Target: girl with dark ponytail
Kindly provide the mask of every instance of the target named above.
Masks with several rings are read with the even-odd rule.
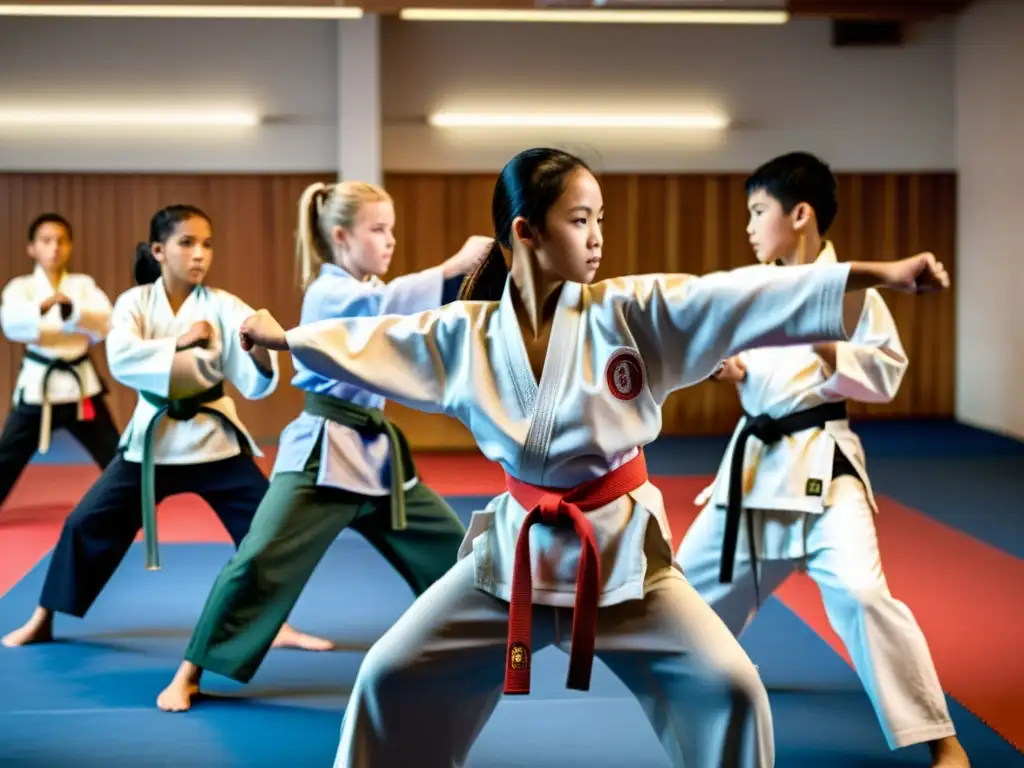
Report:
[[[246,534],[268,484],[252,457],[261,453],[238,417],[234,402],[223,390],[226,378],[247,398],[260,399],[273,393],[279,380],[276,353],[240,349],[239,324],[254,310],[232,294],[203,285],[213,257],[211,218],[194,206],[176,205],[161,209],[151,218],[148,243],[138,246],[132,271],[137,285],[115,301],[106,346],[110,372],[120,383],[139,392],[138,403],[119,445],[121,450],[67,518],[49,564],[38,609],[24,626],[4,638],[6,646],[51,640],[54,612],[83,617],[127,552],[141,525],[144,533],[146,568],[159,569],[155,519],[155,503],[175,494],[197,493],[212,506],[237,546]]]
[[[161,268],[153,253],[152,248],[149,242],[140,242],[136,247],[136,251],[132,269],[133,282],[139,286],[155,283],[161,276]]]
[[[648,480],[642,447],[659,436],[662,404],[671,392],[704,380],[720,361],[750,347],[845,339],[844,320],[861,315],[864,289],[880,284],[907,291],[945,288],[949,277],[929,253],[901,261],[798,266],[770,271],[757,266],[709,275],[645,275],[593,282],[601,259],[603,202],[600,185],[581,160],[556,149],[531,149],[514,157],[499,176],[492,207],[496,239],[512,256],[500,295],[501,271],[496,251],[465,288],[465,301],[409,317],[339,319],[285,330],[264,311],[243,323],[243,345],[291,350],[294,360],[326,377],[356,382],[410,407],[453,415],[470,429],[484,454],[504,468],[506,490],[472,521],[460,561],[383,636],[365,657],[346,708],[335,767],[407,765],[412,744],[417,765],[462,765],[503,692],[528,694],[533,655],[549,644],[565,646],[573,607],[568,686],[587,691],[595,651],[639,698],[673,766],[772,767],[775,758],[768,696],[755,667],[716,613],[690,588],[673,560],[671,532],[661,493]],[[539,632],[532,636],[533,603],[546,607],[535,616]]]

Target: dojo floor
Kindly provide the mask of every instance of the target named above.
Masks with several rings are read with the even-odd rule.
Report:
[[[275,650],[247,688],[210,675],[205,687],[216,695],[185,715],[168,715],[155,710],[155,697],[174,672],[208,588],[232,549],[213,514],[196,497],[178,497],[159,510],[164,570],[146,573],[137,543],[85,621],[57,618],[58,643],[0,651],[0,766],[330,766],[348,693],[364,652],[412,601],[406,586],[356,534],[344,533],[332,547],[305,591],[292,617],[294,625],[336,639],[342,650],[324,654]],[[882,507],[878,522],[885,565],[895,594],[912,607],[929,640],[960,736],[976,768],[1024,767],[1024,444],[946,422],[858,424]],[[872,768],[928,765],[926,747],[889,753],[864,694],[827,622],[815,589],[803,576],[795,576],[768,603],[741,641],[758,664],[773,702],[779,768]],[[668,765],[638,706],[617,679],[598,662],[589,694],[565,692],[566,656],[552,649],[536,656],[532,697],[503,701],[470,755],[473,768],[547,767],[653,768]],[[50,550],[64,516],[98,474],[76,446],[60,439],[48,458],[31,465],[0,514],[0,635],[26,620],[38,595]],[[719,461],[724,439],[664,440],[648,449],[649,466],[670,505],[677,542],[696,511],[689,503]],[[500,487],[500,473],[477,457],[420,456],[421,473],[466,518]]]

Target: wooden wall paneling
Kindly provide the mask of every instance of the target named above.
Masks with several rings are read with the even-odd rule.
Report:
[[[332,179],[331,174],[193,176],[189,175],[21,174],[0,174],[0,240],[5,256],[0,262],[0,282],[30,271],[32,264],[25,254],[25,229],[32,218],[42,211],[56,210],[71,220],[75,234],[72,268],[92,275],[113,301],[132,285],[130,270],[137,242],[148,239],[148,219],[160,206],[175,203],[191,203],[205,210],[214,221],[215,257],[210,284],[231,291],[255,307],[267,306],[286,322],[298,321],[301,296],[295,278],[293,238],[298,195],[309,182]],[[239,414],[255,435],[273,439],[301,407],[301,395],[287,384],[293,371],[286,355],[282,362],[282,385],[270,399],[253,403],[238,397]],[[94,360],[111,387],[110,405],[119,426],[125,426],[135,405],[135,394],[110,379],[102,347],[94,348]],[[22,350],[8,343],[0,354],[4,363],[0,378],[0,413],[6,416]]]
[[[254,307],[268,307],[286,323],[298,321],[301,300],[293,257],[297,199],[307,183],[333,178],[328,174],[265,175],[206,175],[0,174],[0,240],[6,256],[0,260],[0,282],[29,271],[31,263],[25,255],[24,230],[32,217],[43,210],[59,210],[75,224],[74,268],[92,274],[113,300],[131,285],[130,268],[136,242],[147,238],[149,217],[160,205],[186,201],[206,209],[214,220],[217,249],[210,284],[232,291]],[[601,177],[606,207],[603,276],[664,271],[703,273],[752,263],[745,232],[746,216],[742,174],[639,175],[610,173]],[[894,258],[927,249],[937,253],[954,275],[956,177],[952,174],[882,174],[839,174],[840,212],[830,234],[842,259]],[[437,265],[459,248],[468,235],[491,233],[490,205],[494,174],[386,174],[385,183],[396,202],[397,246],[392,276]],[[921,300],[889,293],[885,295],[911,362],[902,390],[891,405],[851,405],[855,417],[950,417],[953,412],[955,385],[954,291]],[[706,382],[670,397],[664,409],[665,434],[710,434],[730,431],[740,411],[733,389]],[[239,398],[239,413],[255,435],[273,440],[301,408],[301,395],[288,384],[292,371],[287,355],[282,361],[282,385],[271,398],[254,403]],[[466,429],[452,420],[387,406],[417,448],[468,448],[474,445]],[[0,415],[6,414],[22,351],[8,343],[0,353]],[[135,394],[113,383],[111,405],[119,425],[124,425],[134,406]],[[95,356],[102,373],[108,375],[101,347]]]

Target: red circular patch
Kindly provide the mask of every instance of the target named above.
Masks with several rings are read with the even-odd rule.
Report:
[[[612,356],[607,365],[606,372],[606,379],[609,390],[617,399],[626,401],[634,399],[640,394],[644,387],[644,374],[639,355],[633,350],[621,350]]]

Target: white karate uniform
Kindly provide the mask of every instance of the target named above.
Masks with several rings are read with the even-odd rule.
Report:
[[[5,286],[0,301],[0,325],[6,338],[12,342],[25,344],[30,352],[49,359],[77,360],[87,354],[91,346],[103,341],[109,329],[111,313],[110,300],[89,275],[64,273],[55,291],[42,267],[37,265],[31,274],[15,278]],[[14,389],[12,404],[42,405],[39,450],[46,453],[50,444],[50,405],[78,403],[102,393],[103,385],[91,361],[87,358],[73,367],[78,379],[69,371],[54,370],[49,377],[45,397],[42,388],[46,365],[26,357],[23,361]],[[59,291],[71,299],[71,313],[65,321],[60,304],[55,304],[44,314],[40,314],[40,304]]]
[[[877,508],[867,475],[862,444],[845,419],[787,436],[770,447],[750,436],[744,453],[743,508],[752,514],[759,565],[758,592],[762,601],[797,568],[803,568],[819,585],[830,624],[844,642],[874,706],[891,748],[952,736],[954,729],[925,639],[909,608],[890,594],[881,562],[874,520]],[[831,371],[809,345],[752,349],[738,355],[748,372],[737,388],[745,414],[778,418],[821,405],[849,400],[879,403],[894,399],[908,364],[893,318],[877,290],[867,291],[864,310],[848,343],[836,343],[836,367]],[[711,498],[686,534],[676,557],[687,579],[737,636],[746,627],[758,608],[745,525],[740,527],[732,584],[719,583],[732,446],[746,422],[746,416],[738,424],[713,484],[696,500],[700,505]],[[839,450],[856,474],[841,474],[833,480],[833,463]],[[831,244],[827,243],[816,264],[833,265],[837,261]]]
[[[105,344],[111,375],[124,386],[168,398],[182,398],[202,393],[227,379],[248,399],[262,399],[273,393],[280,379],[277,352],[271,352],[272,371],[262,371],[240,347],[238,334],[241,322],[253,313],[253,309],[228,292],[199,285],[174,314],[161,278],[154,283],[138,286],[123,293],[115,302],[111,329]],[[243,452],[234,429],[227,429],[219,417],[201,412],[190,420],[161,419],[155,430],[153,452],[155,465],[186,465],[212,462],[236,456]],[[120,443],[126,461],[141,463],[144,434],[158,408],[140,397]],[[226,395],[205,405],[225,415],[245,438],[252,456],[263,455],[239,418],[232,397]],[[178,338],[199,321],[209,322],[215,331],[208,347],[177,351]]]
[[[112,376],[127,387],[165,399],[177,400],[199,395],[227,380],[251,400],[271,395],[279,379],[277,353],[270,353],[271,371],[263,371],[240,345],[240,323],[254,312],[251,307],[225,291],[196,286],[176,313],[172,310],[161,278],[154,283],[131,288],[116,299],[105,347]],[[142,523],[143,449],[147,429],[159,409],[141,396],[120,442],[121,451],[66,519],[49,565],[40,600],[41,607],[75,616],[84,617],[127,552]],[[217,415],[200,412],[188,419],[161,418],[152,434],[153,503],[181,493],[195,493],[212,507],[237,545],[246,536],[268,482],[251,457],[261,453],[237,415],[233,399],[225,394],[203,406],[224,415],[230,424]],[[208,348],[177,349],[178,339],[198,321],[207,321],[214,330]],[[247,444],[245,453],[239,435]]]
[[[540,382],[534,378],[508,288],[500,302],[460,302],[414,316],[334,320],[302,326],[287,333],[293,356],[312,370],[371,389],[407,406],[457,417],[472,431],[482,453],[514,477],[533,485],[567,488],[598,478],[631,460],[661,429],[662,403],[671,392],[705,379],[722,358],[757,345],[843,339],[842,302],[849,267],[775,269],[755,267],[701,277],[669,275],[616,278],[588,286],[567,282],[561,290]],[[700,768],[774,765],[771,712],[763,685],[742,648],[671,564],[671,536],[660,491],[648,483],[587,515],[595,529],[603,563],[596,652],[638,696],[673,765]],[[514,545],[527,512],[506,492],[474,516],[458,565],[428,590],[372,648],[363,663],[346,711],[336,765],[343,768],[415,765],[421,768],[461,765],[497,703],[502,690]],[[533,654],[552,643],[566,647],[581,545],[574,532],[539,524],[531,529],[534,605]]]

